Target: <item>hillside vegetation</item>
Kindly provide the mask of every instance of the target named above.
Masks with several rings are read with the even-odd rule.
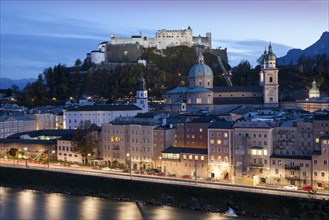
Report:
[[[84,95],[107,100],[111,102],[120,98],[133,98],[135,94],[136,83],[138,78],[142,74],[146,80],[147,87],[149,91],[149,97],[162,97],[162,93],[167,90],[179,86],[187,86],[188,73],[190,69],[196,62],[195,48],[191,48],[184,46],[174,47],[162,51],[158,51],[153,49],[145,49],[142,59],[147,60],[147,66],[133,64],[121,65],[112,71],[104,67],[90,68],[92,66],[87,62],[76,62],[76,66],[84,71],[72,73],[71,69],[61,64],[45,69],[43,73],[39,75],[36,81],[28,84],[18,95],[18,104],[30,107],[44,105],[62,104],[71,97],[78,99]],[[307,94],[314,77],[322,95],[329,95],[329,60],[327,55],[319,55],[314,58],[301,57],[299,60],[299,68],[288,66],[281,66],[279,73],[280,94],[283,101],[307,98]],[[226,63],[224,63],[226,70],[232,72],[232,79],[233,85],[258,85],[260,66],[252,68],[248,61],[243,61],[233,69]],[[209,53],[204,54],[205,62],[212,68],[214,75],[214,86],[227,86],[222,74],[223,72],[218,63],[217,57]]]

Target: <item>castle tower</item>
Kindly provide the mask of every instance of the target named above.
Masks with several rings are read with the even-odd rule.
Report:
[[[264,106],[279,106],[279,97],[278,93],[279,89],[278,80],[278,70],[276,67],[276,56],[273,52],[271,43],[270,43],[267,54],[264,54],[264,64],[262,69],[263,75],[264,73],[263,88]]]
[[[142,75],[141,75],[139,79],[138,78],[138,83],[136,91],[136,106],[140,107],[143,111],[142,111],[143,113],[148,112],[148,97],[147,93],[145,80]]]
[[[309,92],[309,98],[319,98],[320,96],[320,92],[318,88],[317,87],[315,79],[314,80],[312,83],[312,87]]]

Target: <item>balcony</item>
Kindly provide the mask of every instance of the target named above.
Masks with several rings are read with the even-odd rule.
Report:
[[[296,170],[300,170],[300,166],[298,165],[285,165],[285,169]]]
[[[254,163],[256,164],[253,163],[249,165],[250,167],[257,168],[264,167],[264,164],[262,163]]]
[[[300,177],[295,175],[285,175],[285,179],[290,180],[300,180]]]

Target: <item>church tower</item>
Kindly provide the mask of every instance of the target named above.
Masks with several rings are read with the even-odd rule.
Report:
[[[139,79],[138,80],[138,85],[136,91],[136,106],[140,107],[141,108],[143,113],[148,112],[148,97],[147,93],[145,80],[142,75],[141,75]]]
[[[317,87],[315,79],[314,80],[312,83],[312,87],[309,92],[309,98],[319,98],[320,96],[320,92],[318,88]]]
[[[264,106],[279,106],[279,97],[278,90],[279,92],[278,75],[278,70],[276,67],[276,56],[273,52],[271,42],[268,48],[268,52],[266,55],[266,51],[265,51],[263,59],[264,64],[262,65],[262,69],[261,71],[263,75],[263,90]]]

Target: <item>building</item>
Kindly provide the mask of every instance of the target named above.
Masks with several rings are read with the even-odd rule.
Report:
[[[208,161],[209,177],[220,180],[225,180],[231,179],[234,175],[234,135],[233,124],[230,122],[222,120],[218,121],[215,121],[210,124],[207,130],[208,134]]]
[[[45,160],[48,158],[53,160],[57,160],[57,140],[67,135],[72,135],[73,130],[34,130],[32,131],[17,133],[7,137],[6,139],[0,139],[0,157],[4,157],[8,151],[12,148],[16,148],[21,153],[20,156],[25,155],[27,159],[38,161],[41,159]]]
[[[320,141],[321,147],[320,151],[318,151],[314,152],[313,157],[312,155],[313,171],[313,184],[318,187],[323,188],[329,188],[329,135],[325,135],[321,137]]]
[[[211,33],[206,33],[205,37],[198,36],[194,37],[192,33],[192,30],[189,26],[187,29],[175,30],[170,30],[162,29],[157,31],[154,38],[142,37],[142,34],[133,36],[130,38],[118,38],[111,34],[111,40],[110,44],[114,45],[123,44],[137,44],[142,46],[145,48],[155,47],[158,49],[165,49],[168,47],[178,46],[182,46],[182,45],[191,47],[192,46],[202,46],[206,48],[211,48]]]
[[[154,133],[156,128],[156,134],[159,134],[157,127],[161,124],[161,115],[150,113],[137,115],[136,117],[122,117],[116,119],[110,123],[104,123],[102,126],[102,145],[103,155],[102,157],[106,164],[115,166],[128,167],[130,166],[134,169],[144,169],[142,170],[158,167],[155,163],[159,160],[159,156],[160,149],[157,147],[165,147],[168,145],[163,142],[168,139],[163,139],[161,143],[157,142],[157,145],[154,145]]]
[[[257,176],[260,178],[269,178],[270,162],[270,157],[272,154],[272,138],[273,124],[268,122],[258,121],[254,122],[250,121],[239,121],[234,124],[234,143],[235,147],[234,158],[235,174],[239,176]]]
[[[108,123],[112,121],[118,117],[133,117],[143,110],[135,105],[93,105],[91,106],[83,106],[73,107],[66,110],[65,109],[63,113],[64,129],[75,129],[82,125],[80,124],[87,121],[100,127],[104,123]]]
[[[213,85],[213,73],[210,67],[206,64],[205,64],[203,55],[199,52],[197,63],[191,67],[188,77],[189,86],[185,87],[177,87],[164,93],[165,106],[166,110],[177,112],[191,111],[195,109],[202,109],[208,111],[212,111],[224,106],[238,106],[245,105],[274,107],[279,105],[278,94],[278,70],[276,67],[276,56],[273,52],[271,44],[269,46],[268,52],[265,50],[263,57],[264,62],[260,74],[259,86],[225,86],[217,87]]]
[[[313,112],[320,110],[329,110],[329,97],[322,97],[317,98],[312,98],[304,100],[296,100],[295,105],[298,108],[302,109],[306,111]]]
[[[4,115],[0,117],[0,136],[1,138],[5,138],[16,133],[30,131],[32,131],[36,129],[36,120],[33,119],[29,117],[20,115],[12,115],[8,116]]]
[[[188,179],[197,176],[197,177],[208,178],[208,154],[207,149],[188,148],[174,147],[170,147],[162,152],[162,164],[164,173],[169,174],[173,174],[177,175],[182,176]]]

